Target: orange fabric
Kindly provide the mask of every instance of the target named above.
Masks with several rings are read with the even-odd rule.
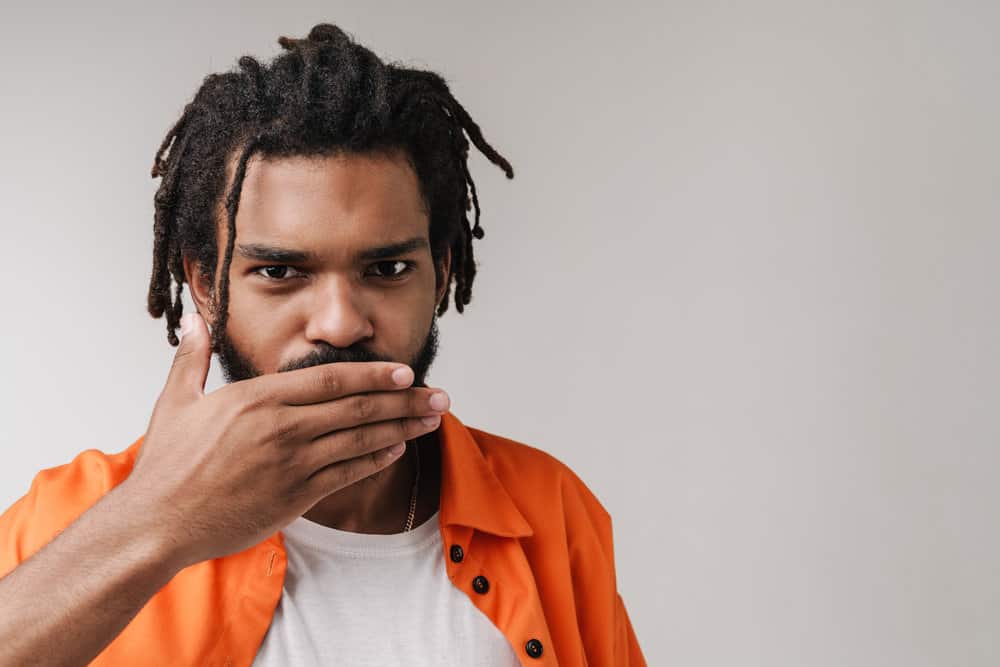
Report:
[[[442,477],[439,518],[445,566],[452,581],[506,635],[525,666],[646,666],[623,601],[617,590],[610,516],[590,490],[565,464],[537,448],[466,426],[449,411],[441,421]],[[248,550],[184,568],[150,600],[114,641],[90,664],[94,665],[250,665],[262,642],[281,594],[287,560],[282,533],[278,532]],[[70,463],[38,472],[26,494],[0,516],[0,577],[6,574],[68,526],[103,495],[129,475],[143,437],[121,452],[110,454],[94,449],[83,451]],[[471,582],[481,574],[491,583],[486,594],[475,593]],[[465,551],[463,562],[453,563],[448,554],[455,543]],[[542,655],[530,657],[525,645],[533,639],[541,643]]]

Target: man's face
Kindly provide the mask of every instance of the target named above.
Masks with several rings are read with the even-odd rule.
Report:
[[[341,361],[392,361],[410,364],[415,372],[414,386],[425,386],[425,376],[436,354],[438,338],[435,310],[443,294],[450,257],[446,257],[438,286],[429,243],[429,220],[421,199],[416,175],[401,153],[391,157],[365,154],[325,157],[253,158],[247,168],[236,221],[237,234],[230,270],[228,322],[218,355],[226,380],[232,382],[264,374]],[[192,284],[192,294],[200,312],[213,311],[205,286]],[[228,234],[224,224],[219,226],[219,264],[216,271],[216,296]]]

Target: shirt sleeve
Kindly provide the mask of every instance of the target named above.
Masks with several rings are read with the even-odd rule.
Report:
[[[109,456],[98,450],[90,449],[80,453],[71,462],[39,471],[33,479],[28,491],[0,515],[0,578],[4,577],[33,554],[45,546],[77,519],[115,484],[115,478],[124,476],[115,472],[116,461],[121,455]]]
[[[31,516],[35,514],[39,498],[40,475],[36,475],[28,492],[16,501],[0,515],[0,579],[7,575],[30,555],[29,551],[34,551],[29,544],[31,536]]]
[[[571,570],[573,574],[575,598],[581,607],[578,611],[578,621],[586,649],[588,661],[592,664],[605,664],[612,660],[614,667],[646,667],[647,663],[642,653],[623,600],[618,590],[612,518],[595,495],[580,478],[570,471],[569,476],[571,482],[567,488],[568,531],[570,535]]]
[[[616,665],[623,667],[648,667],[642,653],[623,600],[620,594],[616,594],[615,633],[615,657]]]
[[[0,516],[0,580],[4,577],[19,564],[18,550],[14,535],[13,527],[20,510],[20,506],[23,502],[24,498],[17,501]]]

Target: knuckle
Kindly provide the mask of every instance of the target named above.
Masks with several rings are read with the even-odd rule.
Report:
[[[180,367],[187,363],[187,358],[195,351],[189,346],[181,346],[176,352],[171,365],[173,367]]]
[[[300,487],[299,482],[308,477],[311,471],[308,466],[308,460],[296,448],[290,447],[284,447],[279,459],[279,469],[281,472],[281,479],[285,481],[284,493],[289,493]]]
[[[359,395],[353,399],[351,408],[353,417],[358,420],[365,420],[372,416],[375,408],[373,399],[367,395]]]
[[[309,480],[313,486],[322,486],[324,491],[329,492],[337,491],[347,486],[350,482],[345,466],[333,464],[315,473]]]
[[[332,364],[324,364],[317,380],[320,389],[325,393],[331,393],[336,394],[341,390],[342,382],[339,370],[335,368]]]
[[[408,396],[408,407],[413,415],[421,414],[427,410],[428,404],[428,398],[430,394],[430,390],[424,389],[414,389]]]
[[[259,409],[269,403],[270,397],[267,385],[262,382],[254,382],[237,383],[244,386],[239,387],[241,400],[244,409],[248,411]]]
[[[289,413],[285,410],[276,410],[272,413],[270,434],[273,441],[285,442],[294,439],[297,435],[299,431],[299,424],[296,420],[292,419]]]
[[[368,449],[368,445],[372,441],[370,428],[357,428],[353,430],[351,437],[352,439],[351,443],[355,451],[364,451]]]
[[[154,404],[153,415],[154,419],[158,412],[171,411],[176,406],[176,402],[171,392],[164,389],[160,394]]]

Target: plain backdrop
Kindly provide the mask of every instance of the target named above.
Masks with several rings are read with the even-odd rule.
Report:
[[[152,248],[152,156],[205,74],[231,68],[240,54],[275,55],[278,35],[303,36],[316,21],[335,22],[385,59],[437,70],[517,172],[512,182],[474,150],[470,163],[484,209],[473,300],[463,316],[452,309],[441,319],[441,349],[428,381],[451,392],[454,413],[465,423],[545,449],[577,471],[613,516],[618,583],[650,665],[984,666],[1000,664],[1000,391],[997,264],[1000,259],[999,5],[992,2],[667,1],[663,2],[217,2],[43,4],[0,8],[0,204],[3,300],[0,402],[0,506],[20,498],[38,470],[67,462],[84,448],[121,451],[143,432],[173,356],[163,326],[145,312]]]

